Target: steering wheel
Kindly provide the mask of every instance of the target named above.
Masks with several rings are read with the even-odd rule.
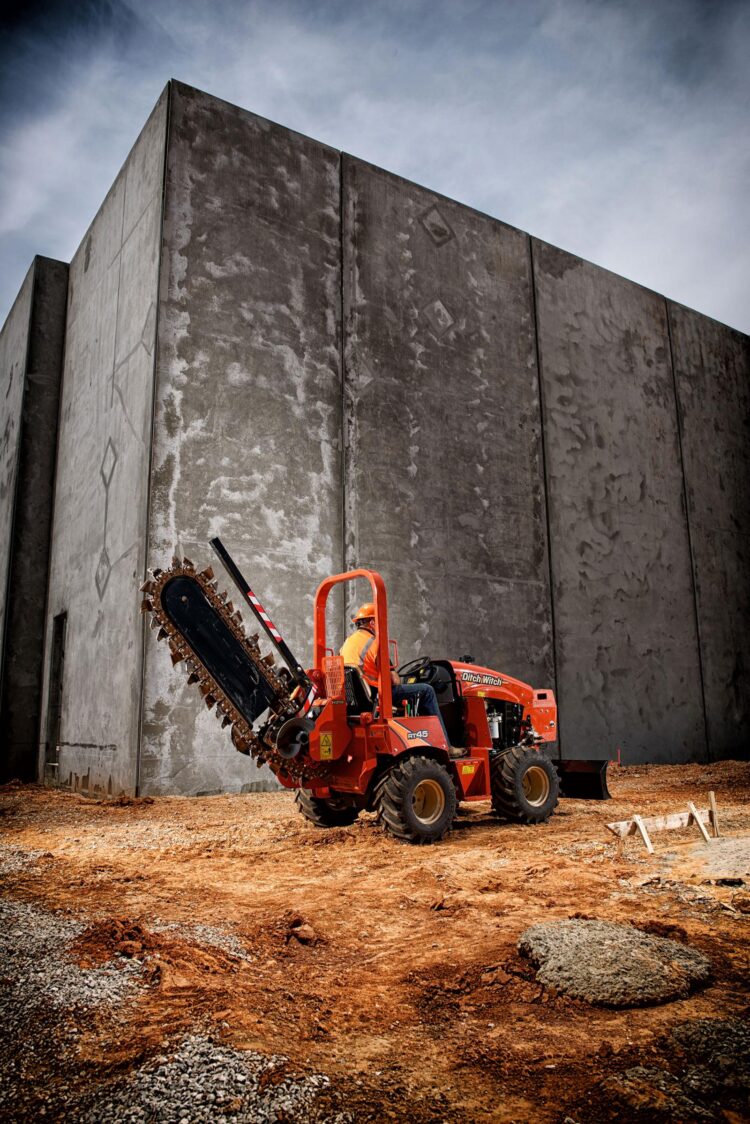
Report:
[[[402,679],[409,676],[415,676],[426,667],[432,664],[432,659],[424,656],[408,662],[397,669],[397,673]]]

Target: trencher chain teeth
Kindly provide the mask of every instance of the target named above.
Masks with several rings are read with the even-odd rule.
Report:
[[[273,669],[275,659],[272,653],[261,657],[258,634],[246,636],[241,613],[228,601],[226,592],[220,593],[211,567],[198,571],[188,558],[180,560],[175,556],[168,570],[154,569],[141,587],[144,597],[141,603],[141,612],[150,615],[151,629],[158,629],[157,640],[167,639],[173,665],[182,664],[185,669],[188,683],[197,685],[208,709],[213,710],[223,729],[229,726],[233,744],[239,752],[251,756],[260,764],[268,764],[275,773],[283,773],[300,783],[324,775],[330,765],[305,759],[283,759],[275,749],[274,738],[280,726],[289,718],[299,713],[298,705],[292,701],[287,688]],[[249,725],[185,639],[172,623],[161,605],[161,594],[166,583],[176,576],[187,576],[199,584],[207,600],[222,618],[251,661],[276,695],[275,718],[264,724],[261,738]]]

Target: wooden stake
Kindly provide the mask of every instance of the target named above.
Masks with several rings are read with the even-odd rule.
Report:
[[[640,816],[636,814],[633,817],[633,821],[638,829],[649,854],[653,854],[654,850],[653,846],[643,821]]]
[[[641,817],[644,824],[649,832],[663,830],[684,828],[689,825],[692,815],[689,811],[653,817]],[[633,819],[606,824],[607,828],[614,834],[622,838],[636,834],[637,829]],[[706,818],[710,815],[710,809],[704,809],[699,813]]]
[[[710,819],[712,826],[714,837],[718,838],[720,835],[718,820],[718,815],[716,801],[714,791],[709,791],[710,815]]]
[[[688,802],[688,807],[692,817],[698,826],[706,842],[710,843],[710,838],[701,818],[697,810],[692,802]]]

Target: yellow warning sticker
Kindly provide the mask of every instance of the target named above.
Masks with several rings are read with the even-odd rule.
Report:
[[[476,769],[476,764],[465,764],[461,766],[461,771],[462,775],[470,775],[475,773]]]
[[[325,733],[321,735],[320,742],[320,760],[328,760],[332,758],[333,744],[332,733]]]

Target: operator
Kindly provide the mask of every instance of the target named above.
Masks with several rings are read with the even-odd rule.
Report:
[[[371,689],[378,689],[378,668],[377,664],[378,644],[374,603],[370,602],[362,605],[351,619],[356,627],[354,632],[348,636],[341,648],[340,653],[346,665],[358,668]],[[450,740],[440,710],[434,688],[429,684],[402,684],[396,671],[391,664],[392,700],[394,704],[409,700],[416,701],[421,712],[427,715],[437,717],[440,721],[446,742],[450,748]]]

